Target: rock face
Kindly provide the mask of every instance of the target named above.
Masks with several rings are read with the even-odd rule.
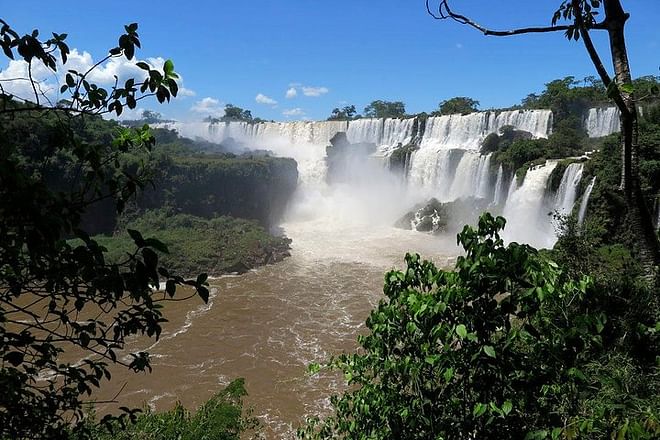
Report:
[[[297,165],[293,159],[251,155],[232,157],[203,156],[188,158],[178,158],[160,169],[161,175],[155,180],[155,189],[145,191],[138,201],[138,207],[145,209],[154,209],[164,206],[174,206],[181,212],[207,218],[222,215],[258,220],[265,227],[275,226],[280,219],[296,187],[298,178]]]
[[[434,234],[459,232],[463,225],[474,221],[488,206],[488,201],[480,198],[463,198],[451,202],[443,203],[434,198],[427,202],[416,205],[396,222],[395,226],[402,229],[415,230],[421,232],[425,232]]]
[[[410,229],[422,232],[440,233],[445,231],[448,223],[449,217],[446,204],[441,203],[436,199],[432,198],[428,202],[414,206],[411,211],[407,213],[396,222],[395,226],[402,229]]]
[[[345,132],[338,132],[329,141],[331,145],[326,147],[326,159],[327,170],[326,181],[330,184],[339,182],[350,181],[350,174],[351,170],[359,170],[369,160],[369,156],[373,154],[376,150],[376,145],[371,143],[350,143]]]

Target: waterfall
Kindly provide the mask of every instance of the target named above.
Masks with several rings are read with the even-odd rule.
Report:
[[[593,108],[589,110],[585,125],[586,130],[590,138],[602,137],[607,136],[613,133],[620,131],[620,122],[619,118],[620,114],[618,108],[614,107],[601,107],[599,108]]]
[[[596,177],[594,177],[589,184],[586,189],[582,197],[579,209],[578,216],[578,225],[582,225],[585,218],[589,200],[591,194],[596,181]]]
[[[503,127],[509,125],[518,130],[529,132],[536,138],[546,138],[551,131],[552,119],[552,112],[548,110],[516,110],[500,112],[477,112],[466,115],[454,114],[428,118],[425,131],[421,143],[421,148],[427,148],[446,149],[457,148],[476,151],[480,149],[482,142],[488,134],[497,133]]]
[[[352,143],[373,143],[377,145],[380,145],[383,134],[384,123],[384,119],[376,119],[367,118],[350,121],[348,124],[347,133],[348,141]]]
[[[584,166],[582,163],[572,163],[565,170],[557,192],[555,198],[555,211],[561,215],[570,215],[573,209],[579,184],[581,180]]]
[[[512,189],[504,207],[503,213],[508,223],[503,235],[508,241],[517,240],[538,247],[552,247],[556,239],[551,221],[548,215],[551,210],[546,201],[545,194],[548,180],[558,161],[547,161],[546,163],[528,170],[521,185],[517,186],[513,177]]]
[[[495,187],[493,201],[492,206],[498,206],[502,201],[503,176],[503,168],[500,163],[498,170]]]
[[[307,213],[344,211],[348,217],[370,209],[369,218],[384,206],[380,201],[385,193],[395,202],[388,204],[390,211],[406,210],[415,204],[433,197],[442,202],[471,197],[483,199],[492,205],[502,207],[509,221],[510,238],[543,246],[551,246],[555,239],[550,220],[546,213],[554,209],[569,214],[575,200],[576,186],[582,173],[582,165],[576,164],[567,168],[556,198],[551,200],[545,195],[547,179],[556,165],[556,161],[529,170],[522,184],[518,185],[515,176],[508,179],[502,166],[492,167],[493,156],[480,154],[481,144],[486,137],[506,126],[530,133],[535,138],[546,138],[551,132],[553,116],[550,110],[479,111],[465,116],[459,114],[425,118],[367,118],[348,121],[329,121],[194,123],[164,123],[157,126],[174,129],[183,137],[198,138],[230,146],[229,138],[249,149],[266,149],[279,156],[292,157],[297,161],[303,196],[308,198]],[[365,143],[377,146],[373,157],[348,162],[347,180],[342,187],[327,184],[326,148],[330,139],[340,132],[345,132],[350,144]],[[406,172],[402,175],[391,175],[386,160],[398,146],[415,143],[418,148],[406,157]]]

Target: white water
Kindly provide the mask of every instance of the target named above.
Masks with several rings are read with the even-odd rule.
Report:
[[[582,197],[579,209],[578,216],[578,225],[582,225],[584,221],[586,214],[588,206],[589,199],[596,181],[596,177],[594,177],[589,184],[586,189]]]
[[[481,198],[496,205],[505,205],[504,214],[519,216],[521,220],[533,217],[539,225],[536,236],[511,226],[510,238],[550,247],[555,239],[549,219],[537,215],[545,199],[545,189],[550,166],[544,168],[542,172],[531,170],[520,189],[512,182],[507,195],[504,189],[504,170],[499,166],[496,176],[491,166],[491,155],[481,155],[478,150],[484,138],[508,125],[531,134],[536,138],[549,136],[552,124],[552,113],[548,110],[482,112],[465,115],[451,115],[428,118],[422,136],[416,119],[361,119],[353,121],[305,121],[281,123],[273,122],[250,124],[239,122],[213,124],[203,123],[181,123],[165,124],[183,136],[221,143],[231,138],[247,147],[270,150],[279,156],[292,157],[297,161],[300,177],[300,186],[286,221],[322,221],[317,227],[340,228],[346,236],[350,227],[389,227],[415,204],[433,197],[445,202],[470,197]],[[326,147],[333,136],[342,131],[346,132],[349,143],[373,143],[377,148],[377,156],[386,157],[399,145],[406,145],[416,140],[420,148],[412,154],[405,178],[391,174],[381,160],[348,161],[342,173],[349,177],[346,183],[327,185]],[[575,199],[574,185],[567,185],[559,204],[561,210],[569,212]],[[576,176],[565,176],[572,183]],[[473,222],[477,219],[464,219]]]
[[[619,110],[615,107],[600,107],[590,109],[585,123],[587,132],[590,137],[594,138],[607,136],[620,130]]]
[[[552,121],[552,112],[548,110],[513,110],[515,111],[491,112],[478,112],[465,115],[448,115],[428,118],[424,135],[421,142],[421,148],[451,149],[455,148],[478,151],[484,138],[492,133],[497,133],[503,126],[512,126],[519,130],[530,132],[534,138],[547,138],[551,131]]]
[[[574,206],[578,187],[582,178],[584,165],[581,163],[571,163],[566,169],[564,173],[557,192],[555,202],[555,209],[558,214],[566,216],[571,214]]]
[[[502,192],[504,183],[503,180],[503,168],[500,163],[497,174],[493,200],[492,205],[497,206],[502,202]]]
[[[522,183],[519,187],[514,186],[515,189],[511,190],[503,211],[503,215],[508,221],[503,235],[507,240],[523,242],[541,248],[552,247],[556,240],[550,215],[552,208],[547,202],[545,195],[548,178],[556,166],[558,161],[547,161],[546,163],[528,170]],[[515,178],[511,185],[515,185]]]

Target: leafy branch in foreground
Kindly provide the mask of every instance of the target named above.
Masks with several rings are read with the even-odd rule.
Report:
[[[84,436],[87,427],[82,423],[84,398],[111,377],[110,366],[116,364],[137,372],[151,370],[148,352],[125,353],[127,338],[135,334],[158,338],[165,319],[162,313],[162,304],[173,299],[178,286],[189,286],[205,301],[209,300],[207,277],[204,273],[193,279],[185,279],[160,266],[159,253],[167,253],[167,247],[157,239],[144,237],[137,231],[128,231],[135,246],[121,261],[110,263],[105,258],[106,250],[81,229],[81,222],[89,207],[105,200],[114,200],[118,213],[123,210],[125,202],[149,181],[147,161],[155,142],[148,128],[119,129],[111,142],[85,138],[80,128],[95,122],[103,112],[121,114],[123,107],[134,108],[137,101],[155,95],[161,103],[178,93],[172,61],[165,62],[163,73],[152,69],[144,62],[137,65],[148,73],[142,82],[129,77],[121,88],[117,80],[109,91],[88,81],[89,74],[110,58],[123,56],[130,60],[140,45],[136,23],[126,26],[117,46],[104,58],[85,72],[68,71],[61,92],[70,91],[71,100],[57,106],[45,105],[32,74],[32,67],[38,62],[55,73],[58,65],[56,53],[65,66],[69,51],[65,34],[53,34],[53,38],[41,41],[38,30],[22,36],[0,20],[0,46],[9,60],[19,56],[27,65],[34,96],[20,98],[6,94],[0,83],[0,390],[0,438],[64,438],[72,430]],[[128,167],[123,159],[130,154],[140,154],[146,161]],[[123,417],[104,417],[103,423],[124,422],[124,415],[136,416],[134,410],[126,409]],[[34,141],[29,131],[43,130],[45,137]],[[28,136],[22,135],[16,127],[27,127]],[[164,281],[166,292],[155,292]],[[72,238],[80,239],[75,246],[68,242]]]

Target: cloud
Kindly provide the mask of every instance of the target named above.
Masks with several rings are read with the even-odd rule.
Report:
[[[217,99],[210,97],[206,97],[194,103],[190,110],[194,112],[206,115],[214,116],[219,117],[224,116],[224,108],[221,102]]]
[[[192,97],[196,96],[196,92],[193,90],[189,89],[185,87],[180,87],[178,93],[177,97]]]
[[[297,91],[295,87],[291,87],[286,91],[286,95],[285,95],[287,99],[291,99],[297,96]]]
[[[57,58],[57,72],[52,71],[39,62],[32,63],[32,76],[36,83],[41,100],[48,100],[54,102],[60,99],[69,97],[68,93],[60,95],[59,90],[64,81],[67,70],[75,70],[83,74],[94,66],[96,62],[90,53],[73,48],[70,53],[66,64],[62,64],[61,59]],[[128,60],[124,57],[114,57],[94,69],[87,75],[87,80],[107,89],[113,86],[117,77],[120,88],[128,78],[134,78],[139,82],[146,77],[146,72],[135,65],[138,59]],[[12,94],[19,98],[34,101],[34,93],[29,81],[28,64],[21,60],[11,60],[6,68],[0,71],[0,82],[6,93]],[[165,61],[164,57],[151,57],[144,60],[152,69],[162,70]],[[195,92],[183,86],[181,77],[178,81],[180,97],[194,96]]]
[[[325,87],[317,87],[303,86],[302,89],[304,95],[310,97],[318,97],[329,92],[329,89]]]
[[[459,49],[463,49],[463,47],[464,47],[462,43],[456,43],[456,48]]]
[[[305,113],[303,109],[299,108],[295,108],[291,109],[283,110],[282,114],[285,116],[290,117],[297,116],[301,116],[305,115]]]
[[[276,105],[277,101],[263,94],[260,93],[256,95],[255,100],[256,102],[260,104],[271,105]]]

